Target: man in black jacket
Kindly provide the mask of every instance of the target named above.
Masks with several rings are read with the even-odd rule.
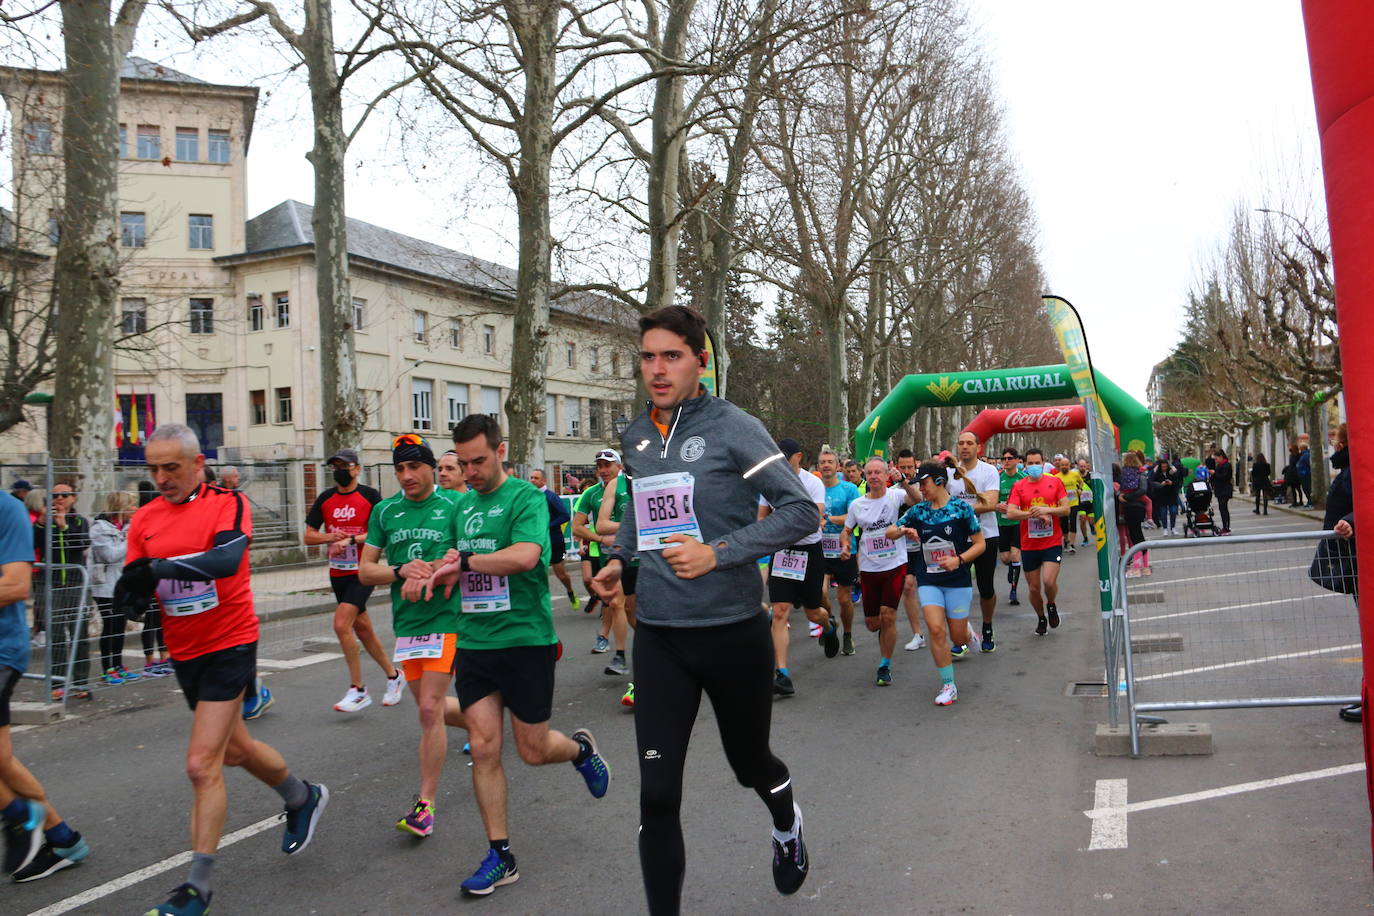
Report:
[[[60,700],[65,690],[74,690],[73,696],[87,700],[91,696],[86,686],[89,676],[89,641],[84,633],[86,617],[81,613],[83,599],[89,590],[84,587],[88,551],[91,545],[89,521],[75,512],[76,493],[73,484],[58,481],[51,490],[48,518],[36,520],[33,527],[34,546],[39,563],[52,563],[52,586],[48,633],[51,641],[53,674],[66,677],[70,647],[75,641],[75,660],[71,673],[71,683],[54,690],[53,699]],[[49,549],[47,528],[51,525],[51,553]]]

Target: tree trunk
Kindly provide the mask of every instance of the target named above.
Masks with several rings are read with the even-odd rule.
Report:
[[[56,381],[51,415],[50,450],[59,461],[74,461],[82,493],[105,491],[102,478],[109,474],[112,457],[114,384],[113,342],[119,292],[117,175],[119,70],[142,11],[142,3],[125,5],[113,25],[108,0],[61,0],[65,54],[62,142],[64,178],[60,241],[54,266],[54,321],[56,325]],[[90,511],[90,497],[82,499],[80,509]]]
[[[1323,420],[1324,402],[1308,404],[1306,422],[1310,440],[1309,460],[1311,472],[1311,501],[1316,505],[1324,507],[1328,485],[1325,430]]]
[[[825,330],[828,384],[827,401],[827,424],[833,429],[849,430],[849,371],[845,327],[844,302],[834,303],[827,302],[817,303],[816,313],[822,318],[822,326]],[[870,456],[855,456],[861,460]]]
[[[648,179],[647,215],[650,240],[650,255],[645,307],[652,310],[673,304],[676,295],[681,208],[680,181],[686,133],[683,123],[683,75],[667,74],[656,78],[651,121],[651,158]],[[677,60],[682,57],[687,31],[695,0],[668,0],[660,51],[668,59]],[[724,337],[723,332],[713,331],[718,343]]]
[[[505,4],[521,50],[525,82],[523,115],[518,121],[520,152],[518,168],[513,188],[518,218],[518,271],[511,364],[511,389],[506,405],[508,460],[534,468],[544,468],[545,434],[546,354],[550,329],[549,308],[551,263],[550,176],[553,142],[553,114],[555,95],[555,38],[559,20],[557,4],[512,2]]]
[[[323,447],[325,457],[343,448],[361,446],[364,419],[356,382],[356,357],[352,302],[349,283],[345,199],[345,160],[348,141],[343,122],[339,76],[334,54],[331,0],[304,0],[305,24],[301,33],[299,49],[305,64],[312,98],[314,145],[307,158],[313,166],[315,191],[312,223],[315,245],[315,261],[320,347]]]

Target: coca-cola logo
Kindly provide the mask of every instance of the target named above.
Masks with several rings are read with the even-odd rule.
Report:
[[[1008,413],[1005,422],[1006,430],[1011,431],[1068,429],[1072,420],[1071,407],[1055,407],[1032,410],[1013,410]]]

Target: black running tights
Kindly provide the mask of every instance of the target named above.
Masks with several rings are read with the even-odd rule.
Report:
[[[122,665],[122,660],[127,622],[125,615],[115,610],[113,599],[96,596],[95,600],[102,619],[102,629],[100,638],[101,672],[105,672],[118,665]]]
[[[640,621],[634,640],[633,661],[636,702],[634,710],[641,780],[639,852],[649,911],[654,916],[679,913],[685,866],[685,850],[680,818],[685,758],[703,690],[712,703],[727,759],[741,785],[754,789],[770,810],[774,827],[783,832],[794,824],[793,801],[789,771],[769,748],[774,653],[768,616],[762,613],[745,621],[720,626],[685,628],[654,626]],[[760,858],[767,847],[760,836]]]

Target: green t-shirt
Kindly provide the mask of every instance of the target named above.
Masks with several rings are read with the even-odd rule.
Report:
[[[605,488],[603,482],[599,482],[580,495],[574,511],[586,513],[588,518],[587,527],[595,532]],[[611,514],[611,521],[620,522],[627,506],[629,499],[628,479],[624,473],[617,476],[615,502]],[[589,556],[598,558],[601,554],[600,544],[594,541],[589,546]]]
[[[1028,475],[1022,470],[1012,475],[999,471],[999,501],[1005,504],[1016,481],[1024,478]],[[1012,520],[999,513],[998,518],[999,527],[1012,527],[1020,524],[1019,520]]]
[[[409,500],[402,492],[381,502],[371,512],[366,543],[381,550],[388,566],[402,565],[412,559],[437,560],[454,547],[453,524],[456,508],[467,495],[437,488],[424,501]],[[440,589],[430,601],[406,601],[401,594],[401,581],[391,584],[394,633],[399,637],[458,632],[457,599],[444,599]]]
[[[476,574],[491,591],[478,606],[458,615],[458,647],[465,649],[495,649],[556,644],[548,581],[548,566],[551,554],[548,503],[543,493],[526,481],[511,476],[489,495],[470,490],[453,518],[453,539],[460,551],[482,554],[495,552],[517,543],[534,543],[541,547],[540,560],[531,570],[502,577]]]

